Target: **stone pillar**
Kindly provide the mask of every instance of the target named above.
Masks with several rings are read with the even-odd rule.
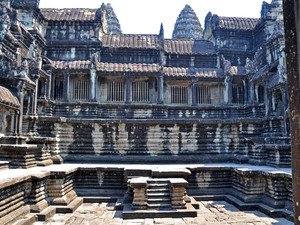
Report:
[[[20,111],[18,117],[18,123],[17,130],[17,134],[22,136],[22,132],[23,116],[24,100],[24,87],[23,84],[19,91],[19,95],[20,107]]]
[[[141,177],[139,178],[132,178],[130,181],[130,186],[133,190],[133,194],[134,194],[133,198],[132,209],[146,209],[147,205],[147,181],[145,177]]]
[[[32,115],[36,115],[37,111],[37,107],[38,91],[38,86],[40,75],[35,75],[34,77],[36,86],[35,89],[34,94],[33,92],[32,111]]]
[[[197,106],[197,101],[196,90],[196,86],[197,80],[196,79],[192,79],[192,106]]]
[[[94,102],[96,101],[96,71],[95,69],[91,69],[90,72],[90,86],[89,101]]]
[[[271,109],[270,105],[272,101],[271,98],[269,91],[267,87],[267,82],[264,82],[264,95],[265,111],[265,115],[270,115],[271,111]]]
[[[32,92],[30,96],[30,103],[31,101],[30,108],[30,112],[28,112],[32,115],[36,115],[36,102],[35,95],[36,97],[36,92]]]
[[[50,100],[48,99],[50,99],[51,89],[51,77],[50,75],[49,79],[46,80],[46,86],[45,90],[46,94],[46,99]]]
[[[63,97],[64,101],[68,101],[69,99],[69,85],[70,73],[68,69],[67,70],[64,75],[63,91]]]
[[[249,87],[248,102],[249,104],[253,104],[254,102],[254,93],[255,95],[253,83],[250,81],[249,82],[248,88]]]
[[[15,126],[16,120],[15,122],[16,115],[15,111],[10,111],[11,117],[11,122],[10,135],[13,136],[15,135]]]
[[[232,104],[232,79],[230,75],[226,75],[225,78],[225,84],[224,93],[225,91],[224,96],[224,100],[225,104]]]
[[[186,207],[186,203],[184,199],[185,194],[188,183],[185,179],[181,178],[171,178],[173,179],[169,179],[170,185],[170,192],[171,198],[172,208],[179,209],[185,209]]]
[[[243,81],[244,91],[244,104],[248,104],[248,79],[246,79]]]
[[[163,75],[161,75],[157,77],[157,93],[158,97],[157,102],[159,104],[163,104],[164,102],[164,80]]]
[[[55,75],[53,74],[50,76],[52,77],[51,80],[51,100],[54,100],[55,90]]]
[[[126,104],[130,104],[131,102],[131,74],[126,74],[126,83],[125,81],[126,88],[125,86],[126,94]]]

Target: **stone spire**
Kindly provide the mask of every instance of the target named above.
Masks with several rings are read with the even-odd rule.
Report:
[[[179,38],[194,39],[198,40],[203,38],[202,37],[203,29],[202,28],[199,20],[193,9],[188,5],[185,5],[184,9],[181,11],[176,21],[173,32],[172,38]]]
[[[110,3],[108,3],[106,7],[107,9],[107,22],[108,34],[121,34],[122,32],[121,30],[119,21]]]

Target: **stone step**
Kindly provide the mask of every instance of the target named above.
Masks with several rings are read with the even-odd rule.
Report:
[[[152,218],[168,218],[172,217],[173,218],[192,217],[196,217],[197,215],[197,211],[193,208],[191,204],[187,204],[187,208],[182,210],[183,209],[170,209],[171,207],[170,205],[169,208],[153,208],[152,210],[148,208],[145,210],[132,210],[131,208],[131,204],[125,204],[124,207],[122,214],[123,219]]]
[[[148,202],[148,207],[146,208],[151,209],[163,209],[172,208],[172,205],[169,203],[163,203],[159,204],[161,203],[153,204],[149,204]]]
[[[30,225],[36,222],[37,220],[37,216],[35,214],[31,213],[24,216],[24,217],[12,224],[15,225]]]
[[[73,213],[83,202],[83,198],[79,197],[75,199],[68,205],[66,206],[56,206],[56,213]]]
[[[169,186],[169,184],[162,183],[150,184],[148,182],[148,188],[150,189],[157,188],[161,189],[159,188],[165,187],[163,188],[168,188]]]
[[[169,180],[167,179],[150,179],[152,180],[147,180],[147,183],[150,184],[162,183],[169,184]]]
[[[150,198],[157,197],[170,197],[170,195],[169,190],[168,192],[162,193],[163,192],[159,192],[155,193],[157,192],[149,193],[148,194],[148,198],[152,197]]]
[[[148,197],[148,201],[147,199],[148,204],[171,204],[171,202],[170,198],[151,198],[149,199]]]
[[[50,218],[56,213],[56,209],[55,206],[49,206],[49,207],[43,210],[42,212],[38,213],[37,212],[38,221],[46,221]]]
[[[169,193],[170,191],[170,189],[168,188],[155,188],[151,189],[147,189],[149,195],[149,193],[155,193],[157,192],[162,193]]]

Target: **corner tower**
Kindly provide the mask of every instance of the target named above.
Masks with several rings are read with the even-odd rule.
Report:
[[[193,39],[198,40],[202,39],[203,30],[201,26],[200,22],[196,14],[192,8],[187,4],[181,12],[177,18],[174,28],[172,36],[172,38],[178,38]]]
[[[110,3],[109,3],[106,5],[103,3],[101,7],[97,10],[96,15],[96,19],[100,19],[102,23],[105,35],[106,34],[120,34],[122,33],[119,21]]]

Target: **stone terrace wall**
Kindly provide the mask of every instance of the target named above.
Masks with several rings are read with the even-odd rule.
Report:
[[[57,147],[60,151],[61,156],[68,162],[130,162],[134,163],[149,162],[180,162],[184,163],[193,162],[247,162],[249,158],[249,153],[252,147],[246,141],[248,138],[260,136],[261,134],[263,119],[229,119],[225,120],[215,119],[185,119],[178,119],[168,120],[152,119],[144,120],[140,119],[100,120],[68,119],[61,123],[55,122],[39,122],[39,133],[43,135],[56,136],[58,140]]]

